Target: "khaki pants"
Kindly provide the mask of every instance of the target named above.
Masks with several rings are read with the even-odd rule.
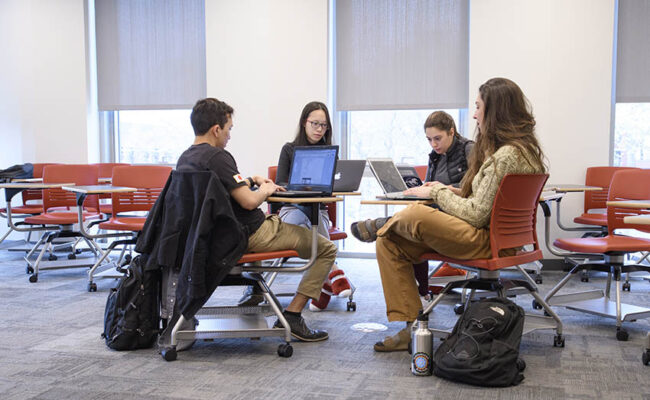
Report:
[[[255,253],[285,250],[295,250],[302,259],[310,259],[312,234],[310,230],[300,226],[284,223],[275,215],[267,215],[266,220],[253,235],[249,237],[247,252]],[[319,299],[323,283],[328,275],[337,253],[336,245],[318,234],[318,247],[317,258],[313,266],[303,273],[297,292],[313,299]]]
[[[434,251],[449,257],[465,259],[490,258],[491,254],[488,229],[478,229],[460,219],[428,206],[414,204],[397,213],[379,230],[376,245],[376,255],[378,261],[389,321],[414,321],[422,307],[414,275],[412,264],[420,262],[420,258],[423,253]]]

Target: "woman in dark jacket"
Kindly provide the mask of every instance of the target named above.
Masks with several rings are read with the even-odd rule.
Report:
[[[436,111],[429,115],[424,124],[425,133],[427,140],[433,149],[429,155],[425,186],[432,185],[435,181],[448,185],[454,193],[460,194],[459,185],[468,168],[468,157],[474,145],[472,140],[464,138],[458,133],[453,118],[444,111]],[[428,262],[413,265],[420,295],[429,297],[428,275]],[[435,272],[434,277],[444,276],[465,275],[464,271],[450,267],[445,263]],[[431,291],[435,293],[439,292],[441,288],[432,286]]]
[[[285,144],[282,148],[278,163],[276,183],[280,185],[287,185],[289,178],[290,169],[295,146],[331,145],[332,137],[332,129],[330,117],[326,105],[320,102],[310,102],[303,108],[299,122],[298,131],[294,140]],[[342,297],[349,297],[352,293],[351,286],[343,271],[334,263],[328,278],[323,285],[320,298],[316,301],[311,301],[309,307],[311,311],[320,311],[326,308],[332,295]],[[296,205],[285,204],[279,211],[279,217],[283,222],[312,228],[308,217],[309,209]],[[331,224],[327,210],[324,206],[320,209],[319,220],[319,234],[329,239],[329,228]]]

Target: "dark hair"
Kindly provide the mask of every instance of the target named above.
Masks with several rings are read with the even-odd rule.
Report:
[[[461,136],[457,129],[454,121],[451,115],[443,111],[435,111],[428,116],[424,124],[424,129],[433,127],[446,132],[448,136],[453,128],[454,136]]]
[[[208,132],[214,125],[219,125],[222,129],[228,121],[228,117],[232,115],[234,111],[232,107],[225,103],[214,98],[206,98],[198,101],[193,108],[190,118],[193,129],[196,136],[201,136]]]
[[[307,138],[305,126],[310,113],[316,110],[323,110],[325,114],[328,127],[326,132],[324,134],[320,144],[327,145],[331,145],[332,137],[332,127],[329,112],[327,106],[321,102],[314,101],[305,105],[302,111],[298,127],[298,131],[292,143],[298,146],[304,146],[311,145]]]
[[[540,146],[535,133],[535,120],[529,103],[519,86],[511,80],[504,78],[492,78],[480,86],[479,95],[484,104],[483,113],[483,129],[477,126],[476,143],[470,155],[468,171],[461,182],[461,196],[466,197],[472,193],[472,181],[484,162],[488,158],[504,145],[510,145],[519,149],[522,155],[532,166],[539,166],[545,169],[543,152]]]

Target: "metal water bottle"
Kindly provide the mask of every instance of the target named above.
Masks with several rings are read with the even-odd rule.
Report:
[[[411,370],[414,375],[423,376],[432,375],[432,352],[433,342],[432,333],[428,327],[428,314],[423,315],[421,311],[417,318],[416,326],[412,333],[412,355]]]

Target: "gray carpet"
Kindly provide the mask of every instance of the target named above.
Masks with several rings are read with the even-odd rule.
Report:
[[[190,351],[180,353],[177,361],[168,363],[153,349],[128,352],[110,351],[100,337],[105,299],[113,280],[98,281],[98,293],[87,293],[85,270],[42,271],[37,283],[28,283],[21,254],[0,251],[0,398],[5,399],[259,399],[326,399],[481,398],[494,399],[561,398],[650,399],[650,367],[643,366],[640,359],[646,333],[650,328],[648,319],[626,324],[631,340],[619,343],[615,338],[614,321],[558,308],[565,325],[566,347],[562,349],[552,347],[552,331],[540,331],[523,337],[520,353],[527,363],[524,382],[517,387],[496,389],[479,388],[445,381],[436,377],[416,377],[410,374],[408,353],[377,354],[372,351],[372,344],[403,327],[396,323],[387,323],[377,268],[374,260],[341,259],[339,263],[357,287],[357,312],[346,312],[344,299],[334,299],[327,310],[321,313],[303,312],[309,324],[329,332],[330,340],[319,343],[294,343],[294,356],[287,359],[276,356],[279,338],[221,340],[197,343]],[[638,279],[632,282],[632,292],[623,294],[624,301],[639,305],[650,305],[650,282]],[[435,326],[451,327],[456,319],[451,307],[455,301],[449,299],[434,312]],[[388,325],[388,332],[361,333],[350,328],[358,322],[376,322]],[[219,303],[234,301],[241,295],[241,288],[227,288],[216,292]],[[541,290],[544,294],[562,275],[558,272],[546,272]],[[284,276],[275,286],[278,290],[295,288],[296,276]],[[575,280],[573,288],[596,287],[604,282],[604,275],[597,275],[587,284]],[[530,312],[531,296],[517,298],[518,303]]]

